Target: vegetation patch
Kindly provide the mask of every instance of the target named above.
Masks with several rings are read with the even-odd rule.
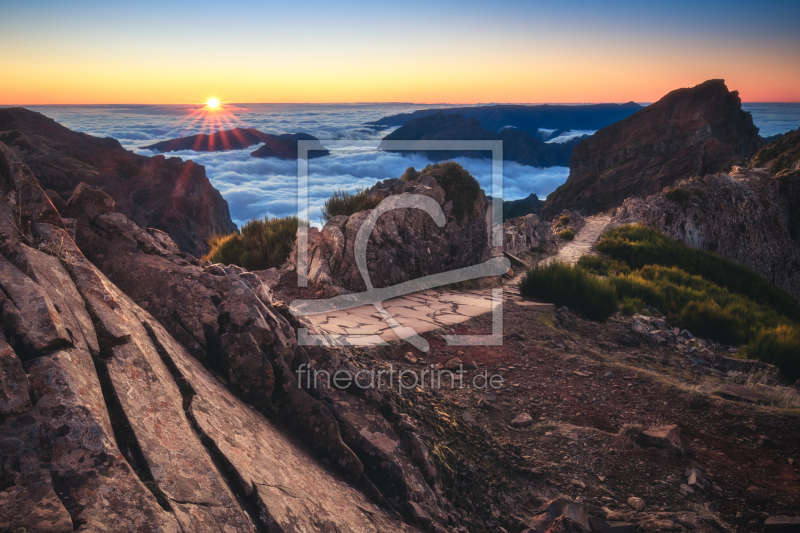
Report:
[[[361,189],[354,193],[343,190],[336,190],[331,197],[326,200],[322,208],[320,218],[323,226],[333,217],[342,215],[349,216],[362,211],[373,209],[385,198],[380,195],[371,194],[368,189]]]
[[[453,209],[452,213],[458,221],[462,222],[473,214],[475,203],[481,191],[480,184],[470,173],[459,164],[454,162],[446,162],[426,166],[419,174],[418,178],[430,175],[434,177],[441,188],[445,191],[447,199],[453,201]]]
[[[618,306],[615,288],[608,281],[593,276],[581,268],[554,262],[547,266],[543,267],[538,266],[528,270],[519,285],[520,292],[523,296],[543,299],[558,306],[566,306],[580,311],[585,317],[595,320],[604,320],[616,312]]]
[[[240,234],[221,235],[213,237],[207,241],[211,251],[203,259],[214,263],[231,264],[237,265],[249,270],[261,270],[281,266],[287,259],[295,243],[298,225],[298,218],[293,217],[255,219],[245,224]]]
[[[609,273],[609,264],[600,257],[591,255],[584,255],[577,261],[577,266],[594,274],[601,276],[607,276]]]
[[[760,360],[774,365],[781,369],[782,374],[791,381],[800,380],[800,328],[796,325],[781,325],[775,328],[763,329],[754,337],[750,341],[741,353],[747,358]]]
[[[646,307],[646,303],[642,300],[638,298],[624,298],[622,305],[621,310],[624,314],[628,316],[632,316],[639,313]]]
[[[605,233],[596,248],[607,255],[607,259],[585,256],[578,261],[579,268],[597,274],[608,272],[608,282],[615,290],[616,297],[622,301],[622,312],[629,315],[640,312],[648,305],[668,315],[671,325],[685,328],[698,336],[731,345],[748,344],[741,352],[747,357],[777,365],[788,379],[800,379],[800,307],[789,295],[754,272],[714,253],[694,249],[642,225],[629,225],[612,229]]]
[[[570,216],[566,215],[560,217],[557,226],[568,226],[570,222]]]
[[[701,277],[730,292],[744,296],[763,306],[771,308],[780,314],[794,321],[800,321],[800,305],[790,295],[751,270],[717,254],[696,249],[678,241],[674,240],[659,232],[641,225],[628,225],[615,228],[606,232],[595,248],[612,259],[624,263],[633,270],[641,269],[647,265],[660,265],[666,267],[676,267],[687,274]]]
[[[565,240],[571,241],[575,238],[575,233],[573,229],[569,228],[558,233],[559,237]]]
[[[675,188],[665,192],[664,195],[670,200],[682,204],[686,203],[690,198],[690,194],[683,189],[679,188]]]

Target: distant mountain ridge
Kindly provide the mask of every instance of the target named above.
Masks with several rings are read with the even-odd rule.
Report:
[[[389,116],[366,124],[373,126],[382,127],[402,126],[415,119],[439,113],[450,114],[457,114],[469,119],[474,118],[478,120],[482,128],[498,133],[509,126],[520,131],[527,131],[534,135],[541,129],[570,130],[598,130],[631,115],[642,108],[639,104],[629,102],[622,104],[561,105],[498,105],[433,109],[426,109]]]
[[[503,140],[503,159],[516,162],[520,164],[539,167],[568,166],[572,153],[572,148],[587,136],[578,137],[564,143],[546,143],[527,132],[507,128],[498,133],[482,128],[478,118],[467,118],[458,114],[446,114],[440,111],[434,114],[420,117],[410,121],[384,138],[385,141],[402,140]],[[479,159],[491,157],[491,151],[477,151],[473,150],[449,151],[430,150],[422,152],[431,160],[438,161],[460,157],[467,157]],[[384,144],[379,149],[386,149]]]
[[[208,180],[204,166],[175,157],[167,158],[162,155],[151,157],[136,154],[123,148],[118,141],[110,137],[102,138],[73,131],[40,113],[17,107],[0,109],[0,143],[6,144],[30,170],[58,208],[68,200],[81,182],[102,190],[114,200],[117,212],[124,214],[139,225],[166,231],[181,250],[199,257],[208,251],[207,240],[214,235],[236,232],[237,228],[231,219],[227,202]]]
[[[296,159],[298,152],[297,144],[298,140],[318,141],[317,137],[304,133],[300,133],[275,135],[262,132],[253,128],[238,128],[216,132],[212,134],[199,134],[162,141],[142,148],[161,152],[167,152],[187,150],[202,152],[214,152],[245,149],[258,144],[266,144],[250,154],[254,157],[262,158],[269,157],[275,157],[283,159]],[[308,154],[310,158],[321,157],[329,153],[325,150],[316,150]]]

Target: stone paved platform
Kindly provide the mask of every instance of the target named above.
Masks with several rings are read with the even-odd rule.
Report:
[[[400,326],[411,328],[418,334],[453,326],[492,310],[492,288],[473,290],[444,290],[432,289],[411,294],[383,302],[384,309],[391,314]],[[373,304],[345,310],[308,316],[325,335],[364,335],[371,337],[365,343],[389,342],[400,338]],[[558,254],[541,261],[543,265],[555,261],[574,264],[579,257],[590,252],[592,247],[610,221],[610,217],[588,217],[584,226],[572,241],[563,246]],[[503,287],[503,301],[541,309],[551,309],[553,304],[522,299],[518,289],[521,274]]]

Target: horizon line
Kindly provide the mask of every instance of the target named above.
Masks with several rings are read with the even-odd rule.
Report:
[[[443,105],[452,106],[488,106],[511,105],[529,106],[552,105],[604,105],[608,104],[621,105],[632,103],[640,105],[649,105],[655,102],[638,102],[630,100],[625,102],[495,102],[462,103],[456,102],[437,102],[431,103],[382,101],[366,102],[234,102],[228,103],[222,102],[222,106],[275,105],[392,105],[431,106]],[[67,106],[181,106],[203,108],[206,104],[200,103],[45,103],[0,103],[0,108],[19,107]],[[800,104],[800,100],[795,101],[779,100],[760,100],[756,101],[742,101],[742,105],[751,104]]]

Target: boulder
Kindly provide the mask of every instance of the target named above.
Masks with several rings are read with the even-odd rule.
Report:
[[[533,424],[534,422],[533,418],[527,413],[521,413],[515,417],[511,422],[511,426],[518,428],[527,427]]]
[[[642,511],[645,507],[645,503],[643,499],[636,497],[630,497],[627,501],[628,505],[632,508],[637,511]]]
[[[664,425],[650,428],[642,432],[641,437],[642,444],[646,446],[670,449],[688,450],[689,446],[688,443],[682,436],[680,428],[676,425]]]
[[[770,401],[768,397],[762,394],[748,388],[743,385],[731,384],[725,384],[714,393],[728,400],[767,405]]]
[[[115,202],[108,194],[85,183],[81,182],[75,189],[66,204],[67,206],[77,208],[88,216],[90,220],[94,220],[98,215],[109,212],[115,211]]]
[[[800,531],[800,517],[774,516],[766,519],[763,526],[769,531],[784,531],[788,532],[795,531]]]

